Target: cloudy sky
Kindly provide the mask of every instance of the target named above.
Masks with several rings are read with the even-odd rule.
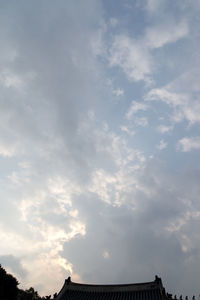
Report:
[[[20,281],[23,288],[34,286],[42,295],[59,292],[66,277],[71,276],[73,281],[89,283],[128,283],[154,280],[155,273],[161,277],[168,292],[192,296],[199,294],[200,258],[200,97],[200,0],[36,0],[20,0],[10,1],[0,0],[0,200],[0,263]]]

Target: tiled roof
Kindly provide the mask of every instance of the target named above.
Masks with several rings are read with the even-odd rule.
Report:
[[[56,299],[59,300],[108,300],[106,299],[113,300],[159,300],[166,299],[165,293],[165,289],[163,288],[161,279],[156,276],[155,281],[143,283],[131,284],[107,285],[96,285],[82,284],[71,282],[71,279],[69,278],[65,281],[64,285]]]

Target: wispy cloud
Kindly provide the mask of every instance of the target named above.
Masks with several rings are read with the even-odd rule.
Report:
[[[121,124],[120,129],[124,132],[125,132],[129,135],[131,136],[135,134],[134,130],[128,126],[122,125]]]
[[[159,143],[156,147],[158,148],[156,149],[162,150],[166,148],[167,147],[167,143],[162,139],[162,141],[161,139]]]
[[[148,125],[148,119],[145,117],[135,117],[133,120],[133,121],[136,126],[140,126],[145,127]]]
[[[180,23],[176,23],[171,21],[170,23],[162,24],[162,26],[157,26],[151,27],[146,30],[145,42],[147,45],[147,47],[154,49],[162,47],[167,44],[172,43],[174,43],[182,38],[186,37],[189,33],[189,30],[188,25],[186,21],[181,21]]]
[[[177,145],[177,149],[184,152],[188,152],[194,150],[199,150],[200,148],[200,136],[195,136],[197,137],[185,137],[179,140]]]
[[[129,109],[126,114],[126,117],[129,121],[131,118],[131,117],[139,111],[145,111],[150,107],[146,104],[141,102],[134,101],[133,100]]]
[[[199,101],[197,97],[192,98],[192,95],[189,94],[177,93],[171,91],[166,88],[161,88],[163,89],[154,89],[150,91],[147,95],[145,99],[148,101],[160,101],[164,102],[168,105],[173,109],[173,113],[171,117],[171,121],[174,122],[180,122],[186,119],[189,123],[191,125],[195,124],[200,122],[200,105]]]
[[[117,35],[115,36],[111,47],[109,51],[109,58],[110,66],[117,66],[121,68],[126,75],[130,81],[145,81],[147,85],[152,85],[153,81],[153,73],[157,68],[157,64],[152,53],[152,50],[163,47],[170,43],[174,43],[188,36],[189,32],[188,24],[186,20],[183,20],[178,23],[174,20],[165,20],[161,26],[156,25],[147,27],[145,35],[140,38],[133,38],[127,35]]]
[[[119,88],[118,89],[114,89],[113,92],[113,94],[117,96],[117,97],[125,95],[124,94],[124,90]]]
[[[153,66],[152,58],[145,47],[139,42],[127,36],[123,35],[116,35],[110,49],[109,58],[110,66],[116,66],[121,67],[124,72],[131,81],[138,81],[143,80],[148,83],[152,82],[150,76],[152,72]]]
[[[164,125],[159,125],[157,128],[158,132],[163,133],[161,134],[167,133],[173,130],[173,126],[171,125],[168,126]]]

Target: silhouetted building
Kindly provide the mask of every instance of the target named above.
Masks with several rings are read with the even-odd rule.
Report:
[[[172,295],[165,293],[164,287],[163,287],[161,278],[156,276],[154,281],[150,282],[129,284],[105,285],[81,284],[72,282],[70,277],[66,280],[61,290],[57,296],[55,300],[108,300],[106,299],[113,300],[163,300],[170,299]]]

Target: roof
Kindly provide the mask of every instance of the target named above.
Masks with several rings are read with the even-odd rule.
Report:
[[[165,290],[163,287],[161,278],[159,278],[156,276],[154,281],[142,283],[127,284],[105,285],[81,284],[72,282],[70,277],[66,280],[63,286],[56,299],[59,300],[108,300],[106,299],[113,300],[159,300],[166,299],[165,294]]]

